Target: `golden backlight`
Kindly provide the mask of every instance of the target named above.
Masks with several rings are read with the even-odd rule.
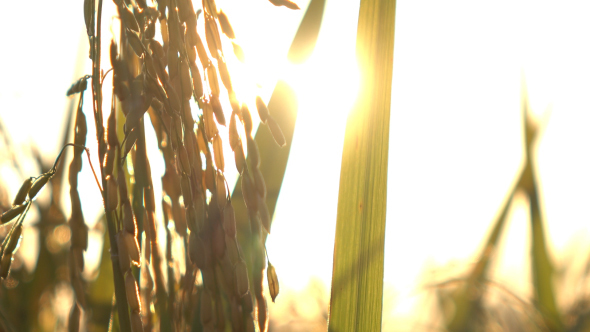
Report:
[[[543,3],[522,0],[483,4],[478,2],[398,1],[397,12],[391,115],[385,262],[384,330],[419,330],[430,323],[429,311],[437,306],[428,285],[461,276],[472,266],[504,198],[523,165],[521,82],[526,79],[531,108],[542,131],[534,151],[550,254],[556,269],[566,271],[558,281],[558,305],[563,309],[572,303],[576,290],[562,286],[582,269],[589,254],[590,154],[590,43],[590,6],[587,2]],[[301,12],[273,6],[267,1],[221,1],[217,2],[230,19],[247,59],[242,64],[231,53],[231,42],[224,41],[228,65],[240,99],[247,102],[257,124],[254,99],[258,94],[268,103],[277,80],[285,80],[297,93],[298,115],[289,161],[275,212],[272,229],[267,241],[268,255],[277,272],[282,290],[275,303],[268,301],[274,328],[291,330],[289,310],[298,306],[298,318],[314,321],[328,310],[340,165],[346,117],[355,100],[360,78],[355,58],[355,45],[358,1],[327,1],[321,32],[314,53],[304,64],[293,64],[285,60],[288,48],[309,1],[297,1]],[[7,46],[1,56],[4,70],[0,84],[0,119],[11,136],[23,169],[18,174],[9,163],[0,162],[0,180],[10,188],[9,197],[13,197],[24,177],[39,174],[31,160],[29,145],[37,145],[46,160],[53,160],[57,154],[66,105],[65,91],[74,79],[90,72],[81,3],[69,0],[68,5],[31,10],[30,16],[46,22],[45,12],[59,12],[60,18],[43,27],[43,38],[35,26],[20,25],[20,15],[7,15],[0,23]],[[527,301],[532,295],[530,276],[530,233],[527,198],[519,194],[509,210],[509,223],[503,232],[500,249],[494,258],[491,279]],[[86,222],[93,227],[102,208],[101,198],[85,158],[79,186]],[[32,227],[26,229],[20,252],[30,270],[35,266],[38,233]],[[91,247],[86,257],[87,277],[96,267],[101,243],[98,231],[91,233]],[[154,180],[165,172],[154,137],[147,141]],[[87,143],[96,159],[96,135],[90,124]],[[238,176],[233,167],[228,167],[227,182],[233,184]],[[91,96],[88,92],[84,111],[91,120]],[[229,145],[225,142],[226,160],[234,161]],[[69,212],[69,200],[65,189],[62,201]],[[36,211],[32,211],[26,224],[34,223]],[[0,152],[0,159],[8,159],[8,150]],[[16,11],[15,1],[5,5]],[[312,302],[302,294],[313,294]],[[63,229],[60,238],[70,236]],[[162,183],[153,181],[158,191]],[[39,1],[34,7],[48,6]],[[22,42],[34,37],[36,42]]]

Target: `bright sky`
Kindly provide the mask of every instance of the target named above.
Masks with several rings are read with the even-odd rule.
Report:
[[[503,1],[486,4],[469,1],[398,1],[397,10],[390,135],[390,149],[385,266],[385,282],[394,310],[390,313],[399,319],[415,309],[421,285],[432,280],[427,272],[454,263],[459,272],[470,266],[511,184],[522,165],[522,124],[520,104],[521,75],[525,72],[533,110],[547,125],[535,149],[553,262],[559,267],[577,252],[577,260],[588,256],[590,215],[586,207],[590,201],[590,157],[590,101],[587,96],[590,90],[589,3],[582,1],[553,2]],[[327,1],[323,25],[315,52],[306,65],[294,66],[283,60],[304,11],[292,11],[270,5],[267,1],[224,1],[217,2],[230,18],[248,60],[244,68],[229,58],[230,70],[242,73],[260,87],[244,94],[259,93],[268,101],[277,78],[286,80],[297,90],[300,107],[291,154],[267,248],[279,275],[282,290],[302,290],[313,276],[330,285],[341,152],[345,121],[358,84],[354,52],[358,1]],[[5,65],[0,87],[0,118],[12,134],[14,143],[24,151],[31,142],[37,145],[51,161],[57,153],[64,109],[69,102],[64,93],[75,78],[90,71],[89,63],[77,65],[88,49],[78,51],[77,44],[85,42],[81,1],[70,1],[58,8],[44,1],[37,1],[27,9],[27,22],[48,22],[42,27],[14,20],[19,15],[9,16],[0,23],[5,45],[12,45],[0,57]],[[493,278],[523,297],[530,295],[528,259],[529,233],[524,200],[512,208]],[[82,200],[88,222],[92,222],[100,209],[98,192],[86,165],[81,175]],[[0,172],[2,179],[16,192],[22,180],[5,166]],[[20,12],[18,2],[7,2],[6,12]],[[24,165],[23,176],[38,175],[34,166]],[[94,132],[89,131],[87,143],[96,154]],[[299,0],[300,7],[306,8],[308,1]]]

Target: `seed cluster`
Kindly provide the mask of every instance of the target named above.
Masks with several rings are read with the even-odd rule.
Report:
[[[6,279],[9,273],[14,254],[22,235],[23,226],[22,225],[25,217],[30,207],[32,201],[38,193],[55,173],[55,167],[36,178],[30,178],[25,180],[14,199],[12,207],[1,215],[0,220],[2,224],[6,224],[16,218],[19,217],[13,224],[10,230],[0,246],[0,279]]]
[[[111,41],[109,52],[113,73],[113,98],[105,136],[98,136],[102,163],[103,196],[108,220],[115,219],[116,239],[112,245],[124,285],[126,299],[131,313],[130,324],[133,331],[150,330],[153,324],[160,323],[160,330],[182,329],[193,313],[198,312],[204,330],[223,330],[228,321],[234,331],[254,331],[257,324],[261,331],[266,331],[268,323],[267,305],[263,294],[262,281],[267,260],[263,232],[270,233],[271,219],[265,202],[266,186],[259,168],[260,162],[257,144],[252,135],[252,119],[248,106],[237,99],[223,52],[221,32],[232,41],[233,51],[243,61],[243,52],[235,41],[236,35],[226,14],[216,8],[215,0],[202,0],[202,10],[195,12],[192,0],[175,0],[157,1],[153,7],[142,0],[130,1],[115,0],[121,25],[120,38]],[[227,98],[231,107],[228,139],[235,158],[234,163],[242,178],[241,185],[250,220],[251,240],[255,242],[252,257],[246,257],[238,241],[238,230],[229,186],[225,178],[226,162],[223,151],[223,139],[217,126],[228,126],[222,103]],[[162,204],[167,237],[165,257],[161,257],[156,234],[155,200],[150,165],[146,151],[144,116],[148,113],[165,163]],[[267,124],[278,146],[285,146],[285,139],[279,127],[261,98],[257,96],[256,103],[261,122]],[[174,238],[180,238],[186,257],[184,274],[177,277],[180,258],[172,256]],[[273,266],[269,264],[268,278],[273,302],[278,293],[278,280]],[[91,45],[98,48],[92,26],[93,16],[85,4],[85,14]],[[276,1],[272,4],[298,9],[295,4],[287,0]],[[140,267],[141,287],[140,289],[132,266]],[[197,31],[197,22],[204,25],[204,39]],[[146,244],[140,251],[139,245],[144,229]],[[203,283],[202,287],[196,287],[195,280],[200,273]],[[81,83],[75,83],[70,90],[74,94]],[[127,155],[133,166],[131,175]],[[161,38],[155,39],[158,26]],[[162,260],[168,261],[167,267],[162,267]],[[95,58],[98,51],[91,49]],[[199,109],[190,109],[195,103]],[[248,164],[244,148],[248,151]]]
[[[82,145],[68,143],[63,148],[56,160],[52,168],[37,177],[32,177],[24,181],[14,199],[11,208],[0,215],[0,224],[6,224],[18,218],[12,225],[7,235],[0,246],[0,280],[7,278],[9,273],[14,254],[18,246],[22,233],[24,220],[33,200],[41,190],[57,172],[57,165],[64,151],[67,146],[73,146],[89,153],[87,149]],[[77,172],[79,172],[81,161],[79,158],[75,166],[69,170],[76,169],[76,173],[73,177],[70,173],[70,183],[77,183]],[[86,227],[81,218],[82,226],[79,224],[79,220],[73,221],[77,226],[74,227]],[[87,234],[86,237],[86,242],[81,241],[77,243],[77,248],[81,248],[85,242],[87,246]],[[85,123],[83,130],[80,124],[80,132],[85,138]],[[81,101],[78,109],[81,110]],[[81,217],[81,210],[78,216]],[[83,269],[83,260],[81,266]],[[75,218],[73,212],[73,220]],[[80,156],[82,152],[77,155]]]
[[[68,93],[81,93],[76,114],[74,137],[74,153],[73,158],[70,164],[68,180],[70,185],[71,215],[69,222],[71,233],[71,250],[69,251],[70,275],[70,281],[76,297],[76,302],[72,311],[70,319],[71,324],[77,324],[79,321],[79,305],[82,309],[86,307],[85,292],[84,282],[81,276],[84,266],[83,251],[86,251],[88,246],[88,226],[85,224],[81,206],[81,202],[77,187],[78,185],[78,174],[82,168],[82,156],[86,142],[87,128],[86,117],[82,111],[83,101],[83,93],[86,89],[86,81],[87,77],[83,77],[69,89]]]

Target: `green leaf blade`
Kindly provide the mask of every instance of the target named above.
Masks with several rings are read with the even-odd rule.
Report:
[[[395,14],[395,1],[362,0],[360,6],[357,36],[357,56],[361,72],[361,86],[358,99],[348,118],[344,144],[340,182],[330,308],[329,331],[379,331],[381,328],[384,246],[387,187],[387,172],[389,140],[389,125],[392,81]]]

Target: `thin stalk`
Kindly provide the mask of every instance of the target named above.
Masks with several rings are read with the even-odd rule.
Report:
[[[96,22],[96,33],[93,42],[93,47],[92,51],[93,59],[93,65],[92,82],[94,114],[99,156],[99,160],[103,160],[106,152],[106,143],[104,137],[104,133],[102,109],[102,92],[100,66],[101,60],[101,32],[102,10],[102,0],[98,0],[98,7],[97,12],[93,12],[93,22]],[[120,268],[117,243],[115,235],[116,233],[116,227],[112,212],[106,212],[106,203],[108,200],[108,191],[103,189],[103,202],[105,209],[105,213],[111,248],[111,257],[116,301],[119,319],[120,331],[131,331],[125,287],[125,283]],[[101,166],[102,187],[106,189],[106,178]],[[92,8],[94,8],[95,1],[92,2]],[[95,21],[94,16],[98,16]]]

